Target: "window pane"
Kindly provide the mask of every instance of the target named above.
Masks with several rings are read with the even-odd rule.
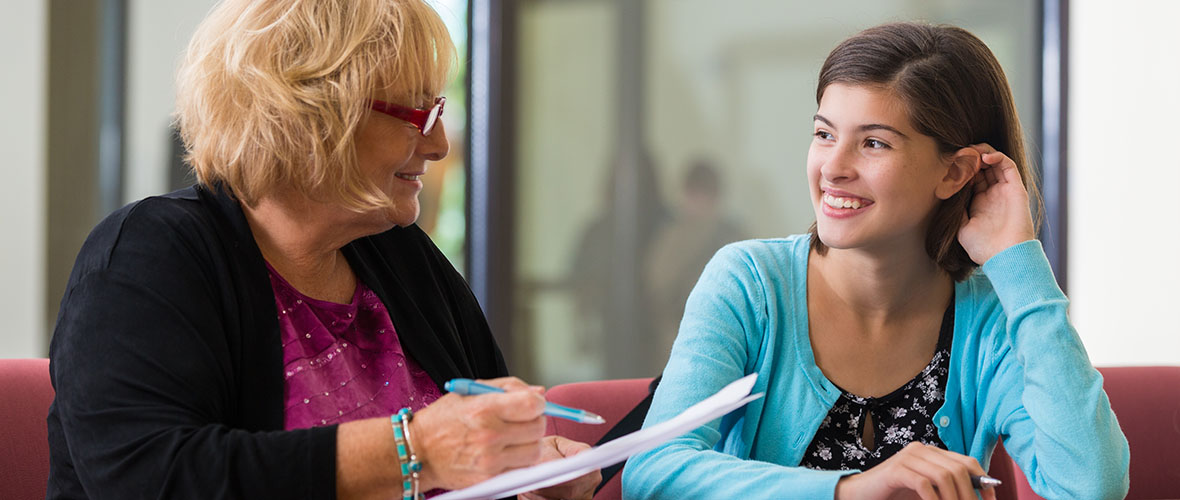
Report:
[[[427,232],[435,243],[460,272],[464,271],[464,254],[466,222],[465,202],[466,176],[465,171],[466,147],[464,142],[467,110],[465,83],[466,79],[467,41],[467,0],[430,0],[429,2],[447,25],[456,48],[456,66],[450,82],[443,94],[448,98],[442,120],[450,145],[450,153],[442,161],[429,163],[427,173],[423,179],[424,188],[420,195],[421,213],[417,223]]]
[[[628,33],[629,5],[611,0],[553,1],[522,2],[519,30],[517,209],[516,304],[512,334],[531,349],[530,359],[515,362],[516,371],[546,385],[574,380],[657,375],[665,363],[686,297],[710,255],[726,242],[753,237],[773,237],[805,232],[813,219],[804,172],[818,72],[825,56],[839,41],[861,29],[890,20],[921,19],[959,24],[985,40],[1007,70],[1027,132],[1039,130],[1037,111],[1039,52],[1037,3],[1012,0],[984,4],[962,1],[825,2],[810,5],[764,0],[653,0],[640,3],[638,34]],[[618,132],[639,123],[637,148]],[[636,94],[637,110],[624,106]]]

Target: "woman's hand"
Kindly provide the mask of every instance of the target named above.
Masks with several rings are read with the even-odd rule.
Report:
[[[595,489],[601,481],[602,477],[600,471],[595,471],[561,484],[518,495],[518,499],[529,500],[563,499],[576,500],[590,500],[593,496]],[[544,443],[541,462],[559,459],[577,454],[591,448],[588,444],[577,442],[558,436],[547,436],[543,441]]]
[[[900,452],[879,465],[863,473],[844,477],[837,483],[835,499],[852,499],[875,500],[918,498],[922,500],[975,500],[976,496],[970,480],[970,475],[984,475],[985,471],[974,458],[916,442],[908,445]],[[979,492],[984,500],[996,500],[993,489],[983,489]]]
[[[416,414],[411,422],[411,436],[414,451],[423,467],[420,477],[422,491],[436,488],[457,489],[472,485],[510,469],[532,465],[541,460],[544,450],[543,436],[546,426],[542,414],[545,403],[539,389],[512,377],[479,381],[503,389],[505,393],[470,396],[447,394]]]
[[[1029,198],[1016,165],[1013,160],[985,143],[970,146],[981,153],[981,169],[977,172],[973,181],[974,196],[958,234],[958,240],[973,261],[981,265],[997,253],[1011,246],[1036,237],[1029,204]]]

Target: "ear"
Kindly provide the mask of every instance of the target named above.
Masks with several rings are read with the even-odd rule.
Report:
[[[960,191],[974,179],[982,164],[981,154],[975,148],[965,147],[953,153],[945,175],[940,181],[936,188],[936,196],[942,200],[949,199]]]

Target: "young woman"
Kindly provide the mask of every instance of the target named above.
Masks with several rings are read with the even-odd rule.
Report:
[[[755,391],[767,395],[737,412],[630,460],[623,474],[627,498],[884,498],[976,499],[970,476],[982,474],[999,439],[1041,495],[1050,498],[1123,498],[1128,488],[1129,449],[1096,372],[1067,316],[1068,301],[1057,285],[1036,234],[1028,200],[1036,195],[1010,90],[997,60],[980,40],[960,28],[899,22],[866,30],[841,43],[827,58],[819,77],[813,139],[806,164],[816,223],[808,235],[731,244],[713,258],[687,302],[685,317],[645,425],[664,421],[744,374],[758,373]]]

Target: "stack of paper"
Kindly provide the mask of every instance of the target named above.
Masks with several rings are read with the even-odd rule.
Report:
[[[728,385],[712,396],[690,407],[674,418],[650,427],[637,431],[573,456],[507,472],[475,485],[438,496],[434,500],[467,500],[499,498],[558,484],[574,479],[588,473],[623,461],[635,454],[652,449],[662,443],[691,431],[756,399],[762,397],[762,393],[750,395],[757,374],[751,374]]]

